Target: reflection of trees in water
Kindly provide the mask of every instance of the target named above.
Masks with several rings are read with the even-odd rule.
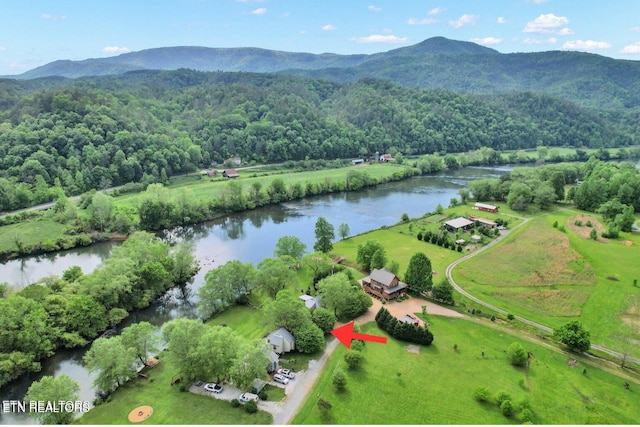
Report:
[[[206,224],[199,224],[187,226],[179,226],[160,231],[156,234],[166,243],[173,246],[173,245],[187,241],[192,241],[204,238],[210,233],[211,226],[205,223]]]

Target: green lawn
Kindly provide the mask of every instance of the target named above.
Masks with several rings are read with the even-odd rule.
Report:
[[[98,425],[111,424],[132,424],[127,418],[130,411],[135,408],[142,405],[148,405],[153,407],[153,414],[144,421],[137,424],[157,425],[161,424],[166,425],[195,424],[207,425],[216,424],[271,424],[273,415],[260,411],[254,414],[247,414],[242,407],[232,408],[229,402],[187,392],[181,392],[178,385],[171,386],[171,377],[178,372],[166,357],[162,357],[160,364],[146,372],[149,379],[136,379],[119,388],[111,397],[111,401],[98,406],[93,409],[74,422],[76,424]]]
[[[18,250],[15,242],[17,236],[24,246],[30,246],[45,241],[50,240],[54,241],[64,236],[65,225],[59,223],[51,219],[40,218],[35,220],[30,220],[19,223],[0,227],[0,251],[11,250]]]
[[[538,217],[494,248],[459,265],[452,273],[457,283],[472,294],[510,312],[552,327],[557,327],[573,319],[581,320],[591,333],[592,343],[601,344],[614,349],[621,349],[624,345],[620,336],[620,328],[627,328],[635,339],[640,339],[640,287],[633,287],[633,279],[640,278],[637,267],[637,261],[640,257],[640,235],[622,232],[619,239],[606,241],[600,237],[596,242],[588,237],[589,227],[575,227],[573,218],[576,214],[586,214],[568,208]],[[564,233],[552,226],[555,221],[567,228]],[[632,354],[640,356],[640,350],[636,347],[631,350]],[[594,221],[598,218],[591,214]]]
[[[428,316],[435,339],[430,347],[421,347],[419,354],[407,352],[407,344],[390,338],[386,345],[367,344],[362,365],[358,371],[348,371],[342,358],[347,348],[339,346],[332,356],[305,404],[291,424],[517,424],[521,406],[528,405],[533,415],[533,424],[635,424],[640,418],[640,385],[632,384],[630,391],[624,390],[622,378],[584,364],[580,360],[574,368],[568,364],[573,358],[496,330],[466,320]],[[473,397],[475,387],[488,387],[493,397],[500,391],[506,391],[511,397],[517,412],[510,418],[504,417],[494,403],[479,404]],[[507,361],[506,350],[512,342],[518,342],[535,355],[528,370],[513,367]],[[337,367],[346,370],[348,380],[347,391],[338,393],[331,383],[331,376]],[[319,397],[329,401],[332,406],[329,419],[323,419],[316,405]],[[363,332],[378,335],[385,335],[373,322],[363,326]],[[459,352],[452,351],[455,343]],[[587,375],[582,374],[586,365]]]

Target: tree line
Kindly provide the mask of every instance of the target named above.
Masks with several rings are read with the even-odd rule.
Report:
[[[39,87],[24,83],[0,82],[0,88],[9,84],[12,101],[0,106],[0,210],[12,210],[52,200],[60,189],[70,195],[132,182],[165,182],[168,176],[191,171],[238,156],[244,161],[265,163],[374,156],[375,152],[400,152],[406,155],[461,152],[487,147],[500,151],[535,147],[539,145],[589,147],[625,146],[635,143],[631,126],[624,126],[618,119],[543,96],[526,93],[500,104],[482,98],[440,90],[407,89],[388,82],[368,79],[343,85],[317,80],[286,76],[225,73],[202,73],[186,70],[79,80],[57,85],[44,80]],[[148,90],[151,79],[154,83],[154,90]]]
[[[120,246],[113,249],[111,256],[91,274],[85,274],[76,266],[67,269],[61,277],[51,276],[0,299],[0,322],[3,326],[0,330],[0,386],[27,372],[34,372],[40,369],[40,360],[53,354],[56,349],[83,346],[107,329],[114,327],[132,311],[147,307],[152,301],[173,286],[187,283],[199,268],[193,256],[193,247],[186,243],[172,248],[146,232],[135,232]]]

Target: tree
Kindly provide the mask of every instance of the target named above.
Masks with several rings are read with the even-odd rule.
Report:
[[[359,367],[363,357],[361,352],[353,350],[349,350],[344,354],[344,359],[350,369],[356,369]]]
[[[346,388],[347,382],[347,378],[344,372],[340,369],[336,369],[332,377],[332,383],[336,388],[338,392],[344,391]]]
[[[321,280],[318,284],[318,289],[323,302],[328,309],[332,310],[337,317],[342,317],[349,320],[365,312],[372,303],[370,298],[364,292],[360,287],[352,285],[345,273],[341,272]]]
[[[511,400],[504,400],[500,405],[500,409],[502,414],[506,417],[510,417],[512,416],[514,412],[514,408],[512,403]]]
[[[311,314],[302,301],[292,295],[289,290],[285,289],[278,292],[275,300],[265,305],[264,310],[264,314],[267,320],[277,328],[283,327],[293,333],[307,324],[311,322]]]
[[[263,288],[271,298],[275,298],[278,292],[296,283],[296,274],[289,268],[287,263],[281,258],[265,258],[259,263],[255,277],[255,282],[257,286]]]
[[[554,331],[554,337],[564,344],[572,350],[578,352],[586,352],[590,347],[590,333],[583,328],[581,322],[577,321],[572,321],[555,330]]]
[[[338,228],[338,234],[340,235],[341,239],[345,239],[350,233],[350,229],[348,224],[346,223],[341,223]]]
[[[384,246],[376,240],[368,240],[363,244],[358,245],[357,253],[356,258],[356,262],[362,266],[365,270],[371,271],[372,267],[372,260],[374,255],[377,251],[381,251],[383,258],[385,251]]]
[[[187,359],[189,355],[197,346],[200,338],[205,331],[206,327],[202,322],[203,321],[185,318],[180,318],[169,321],[162,327],[162,336],[167,345],[170,350],[170,356],[178,365],[182,367],[182,361]]]
[[[294,337],[297,350],[303,353],[315,353],[321,351],[325,345],[324,334],[320,328],[312,322],[308,322],[293,332]]]
[[[50,402],[69,401],[73,402],[79,400],[79,396],[80,386],[72,379],[66,375],[61,375],[55,378],[52,376],[44,376],[41,380],[33,382],[28,389],[24,400],[28,402],[34,401],[35,402],[41,401]],[[30,411],[28,414],[36,419],[42,424],[71,424],[74,418],[74,413],[71,411]]]
[[[330,311],[325,308],[320,307],[315,309],[311,312],[311,316],[313,323],[317,325],[323,332],[325,334],[330,333],[334,328],[336,320],[336,316]]]
[[[514,342],[508,347],[507,354],[509,360],[512,365],[522,367],[526,366],[528,358],[528,354],[520,343]]]
[[[418,293],[430,290],[432,287],[432,269],[431,262],[427,256],[424,253],[418,252],[411,257],[405,276],[405,281],[411,290]]]
[[[332,263],[330,258],[324,252],[316,251],[305,255],[302,260],[302,263],[308,267],[313,271],[314,275],[314,279],[324,277],[331,272],[332,268]]]
[[[92,222],[97,226],[100,231],[104,231],[110,222],[113,212],[113,198],[106,194],[98,192],[93,196],[90,209]]]
[[[525,210],[532,201],[534,197],[533,191],[527,184],[520,182],[514,182],[511,186],[508,194],[507,201],[508,206],[512,209],[519,211]]]
[[[248,263],[243,263],[237,260],[233,260],[228,262],[221,266],[208,272],[205,276],[205,283],[198,291],[198,310],[204,318],[209,318],[215,313],[220,311],[235,303],[241,298],[248,294],[256,287],[255,278],[255,270],[252,264]]]
[[[317,405],[321,413],[321,415],[325,420],[329,417],[329,413],[332,408],[332,406],[330,402],[321,398],[317,401]]]
[[[372,256],[371,258],[370,269],[371,271],[375,269],[379,269],[383,268],[387,260],[386,256],[386,252],[384,248],[379,248],[381,249],[376,250]]]
[[[269,363],[269,353],[271,349],[268,343],[263,340],[256,340],[249,343],[245,343],[241,345],[238,351],[238,355],[231,368],[230,375],[235,385],[242,389],[249,389],[252,385],[255,379],[260,379],[264,377],[266,372],[265,368]]]
[[[300,260],[303,256],[306,249],[306,245],[298,238],[294,236],[286,235],[279,238],[276,244],[274,252],[274,257],[290,256],[296,260]]]
[[[454,298],[453,296],[454,288],[446,277],[432,287],[432,294],[433,298],[441,301],[448,304],[454,305]]]
[[[322,252],[327,253],[332,250],[333,246],[332,241],[335,237],[334,231],[334,227],[323,217],[319,217],[316,223],[315,228],[315,232],[316,242],[314,245],[314,250]]]
[[[174,267],[172,273],[172,282],[178,285],[183,285],[190,281],[193,276],[199,269],[198,262],[194,255],[195,246],[193,243],[183,242],[175,246],[172,252],[174,263]]]
[[[534,190],[533,195],[533,202],[537,204],[540,208],[544,210],[549,208],[558,198],[557,194],[552,186],[548,182],[544,182]]]
[[[135,364],[136,356],[134,352],[123,345],[121,336],[116,336],[111,338],[99,338],[93,342],[91,347],[84,357],[84,361],[89,372],[99,372],[93,384],[100,392],[109,393],[135,375]]]
[[[184,365],[181,371],[188,377],[193,380],[197,378],[213,379],[217,382],[228,379],[230,375],[241,346],[242,340],[232,329],[217,325],[206,327],[204,332],[199,339],[197,345],[193,351],[189,353],[187,358],[180,362]],[[265,363],[263,369],[267,368]]]
[[[122,343],[127,349],[131,349],[139,360],[146,366],[149,355],[153,355],[159,350],[160,342],[160,336],[158,333],[158,327],[144,321],[127,326],[121,333]]]

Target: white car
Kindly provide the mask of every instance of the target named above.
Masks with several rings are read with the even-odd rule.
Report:
[[[212,383],[208,383],[204,385],[204,389],[209,392],[216,393],[220,393],[223,391],[223,387],[219,384]]]
[[[289,381],[290,380],[281,374],[275,374],[273,378],[274,381],[287,385]]]
[[[255,394],[251,393],[243,393],[238,397],[239,402],[243,404],[249,401],[253,401],[257,403],[259,400],[259,396]]]
[[[295,378],[295,374],[289,370],[287,369],[278,369],[277,372],[277,374],[279,374],[289,379],[293,379]]]

